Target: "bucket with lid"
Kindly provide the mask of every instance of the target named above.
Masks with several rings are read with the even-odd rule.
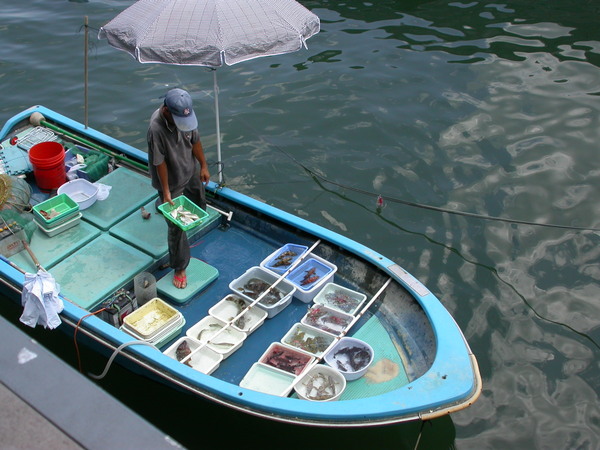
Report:
[[[39,143],[31,147],[29,151],[29,158],[32,165],[35,179],[39,189],[48,191],[56,189],[66,182],[66,171],[64,163],[65,155],[65,149],[60,143],[52,141]]]

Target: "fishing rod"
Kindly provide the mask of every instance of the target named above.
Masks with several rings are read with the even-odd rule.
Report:
[[[105,148],[83,137],[77,135],[47,121],[44,116],[38,113],[33,113],[30,118],[31,125],[39,126],[43,126],[72,139],[77,142],[87,145],[93,149],[101,152],[142,170],[147,171],[148,169],[147,165],[134,160],[126,156]]]

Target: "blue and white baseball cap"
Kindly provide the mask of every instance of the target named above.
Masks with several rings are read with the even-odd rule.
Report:
[[[172,116],[176,126],[181,131],[186,132],[191,131],[197,128],[198,122],[193,107],[192,100],[188,92],[182,89],[175,88],[168,91],[165,97],[164,104],[168,109]]]

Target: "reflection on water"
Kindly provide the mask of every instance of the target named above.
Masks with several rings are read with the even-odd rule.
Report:
[[[397,261],[432,290],[456,318],[479,361],[485,388],[479,400],[470,408],[432,425],[435,434],[446,436],[436,447],[484,448],[597,448],[600,444],[599,289],[600,265],[598,232],[567,228],[600,228],[598,143],[600,136],[600,32],[593,19],[600,14],[598,2],[557,0],[541,2],[399,1],[372,2],[311,0],[301,2],[321,16],[322,31],[307,42],[308,49],[292,54],[259,59],[219,69],[221,124],[226,183],[234,188],[356,239]],[[99,28],[125,7],[121,1],[59,2],[32,0],[26,4],[2,4],[1,111],[4,117],[37,102],[73,118],[83,120],[83,15],[89,15],[91,27]],[[203,142],[212,163],[217,155],[211,73],[203,68],[142,65],[92,36],[90,59],[90,125],[144,150],[147,121],[167,87],[182,86],[193,92]],[[305,432],[290,426],[274,425],[217,407],[205,408],[146,380],[138,386],[151,390],[159,400],[146,398],[135,383],[120,383],[120,369],[103,381],[107,389],[134,404],[159,423],[165,417],[147,402],[165,402],[169,408],[192,410],[214,427],[218,421],[248,425],[261,436],[271,429],[288,434]],[[335,430],[315,430],[315,439],[334,448],[337,439],[347,446],[365,437],[385,448],[414,448],[419,425],[342,433]],[[482,219],[415,207],[391,199],[482,215],[565,226],[557,228]],[[165,424],[170,434],[187,444],[194,421],[187,416]],[[102,362],[88,355],[88,364],[101,370]],[[377,211],[377,195],[388,200]]]

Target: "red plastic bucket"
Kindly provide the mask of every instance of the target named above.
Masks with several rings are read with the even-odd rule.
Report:
[[[66,171],[64,162],[65,156],[65,149],[59,142],[43,142],[33,145],[29,151],[29,158],[34,170],[34,174],[37,185],[42,190],[51,190],[56,189],[66,182]]]

